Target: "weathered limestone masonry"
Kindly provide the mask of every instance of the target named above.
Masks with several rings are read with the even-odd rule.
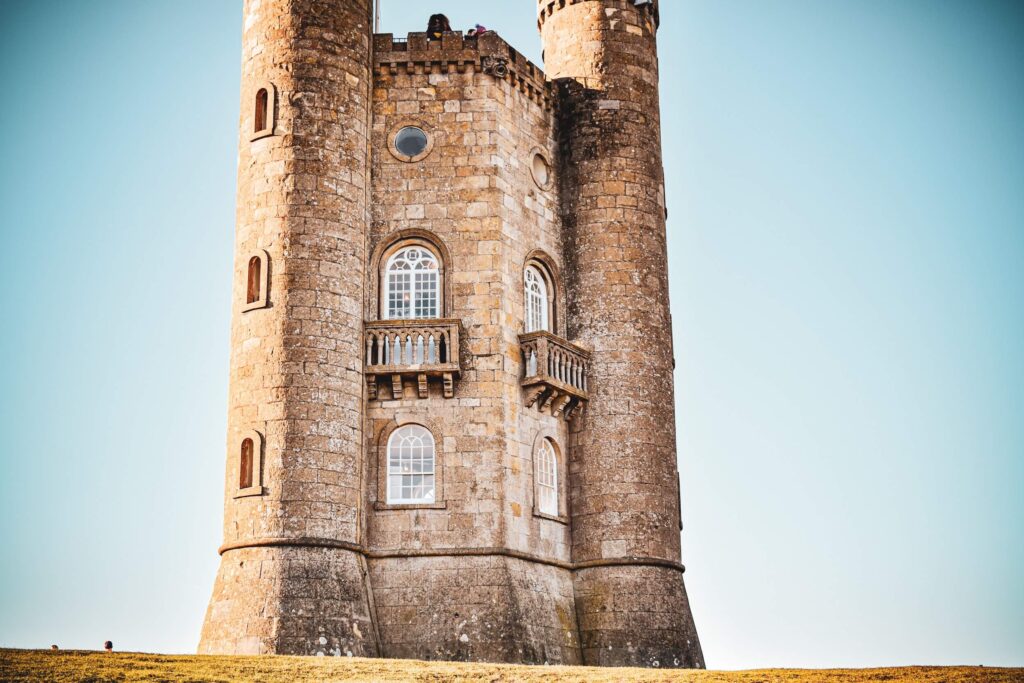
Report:
[[[362,312],[367,224],[371,0],[247,0],[244,11],[243,74],[228,450],[234,456],[245,434],[256,431],[256,454],[263,466],[250,487],[264,491],[239,490],[239,458],[228,457],[223,555],[200,643],[200,653],[312,653],[315,649],[365,656],[379,655],[362,576],[365,558],[345,548],[359,545],[363,427]],[[270,305],[246,311],[246,269],[252,255],[266,253]],[[262,88],[276,109],[266,112],[274,135],[256,138],[254,101]]]
[[[634,6],[633,0],[542,1],[539,22],[557,84],[494,33],[482,36],[370,35],[371,0],[246,0],[224,547],[221,565],[200,643],[200,652],[314,654],[565,664],[704,666],[682,582],[672,406],[672,368],[655,45],[657,5]]]
[[[535,148],[554,157],[552,100],[543,74],[493,33],[474,40],[452,33],[433,43],[422,33],[397,42],[389,33],[375,38],[373,202],[370,266],[375,273],[393,247],[418,238],[441,247],[447,283],[442,315],[460,321],[464,334],[461,375],[453,398],[446,398],[440,385],[429,384],[425,399],[410,381],[397,396],[389,381],[374,390],[380,400],[368,402],[368,539],[372,547],[393,556],[370,561],[382,650],[390,656],[403,657],[573,663],[580,662],[570,570],[513,558],[511,550],[568,563],[569,543],[566,522],[533,515],[532,467],[535,440],[543,432],[567,444],[565,419],[523,408],[519,339],[523,317],[523,268],[532,252],[539,251],[561,263],[561,244],[555,190],[543,191],[534,184],[528,163]],[[443,474],[437,484],[439,502],[432,507],[388,504],[382,484],[387,436],[404,423],[426,425],[436,437]],[[413,165],[387,152],[394,131],[411,124],[431,133],[433,152]],[[381,296],[372,284],[366,302],[367,320],[379,319]],[[501,63],[510,73],[504,79],[483,71]]]
[[[633,557],[681,561],[674,421],[672,336],[668,294],[665,216],[656,37],[659,20],[658,2],[637,5],[633,0],[540,0],[539,17],[549,77],[559,85],[565,231],[571,262],[567,277],[571,337],[586,340],[593,346],[590,405],[575,427],[572,449],[573,561],[584,562]],[[703,660],[680,572],[674,568],[625,564],[619,567],[597,567],[576,572],[575,589],[586,663],[702,667]]]

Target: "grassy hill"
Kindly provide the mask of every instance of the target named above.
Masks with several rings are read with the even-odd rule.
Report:
[[[776,670],[737,672],[644,670],[638,669],[600,669],[580,667],[536,667],[387,660],[284,657],[248,657],[171,656],[128,653],[0,649],[0,680],[70,682],[131,681],[202,682],[255,681],[262,683],[336,682],[346,681],[454,683],[459,682],[497,682],[634,683],[647,682],[716,683],[865,683],[900,681],[920,683],[1004,683],[1024,681],[1024,669],[914,667],[910,668],[857,670]]]

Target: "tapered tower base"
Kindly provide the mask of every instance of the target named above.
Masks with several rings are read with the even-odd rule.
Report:
[[[345,549],[308,547],[259,547],[230,550],[224,553],[203,628],[199,648],[199,654],[265,654],[320,655],[373,657],[379,656],[364,582],[357,580],[363,575],[360,556]]]
[[[704,668],[704,659],[689,605],[682,573],[675,569],[639,566],[585,568],[575,573],[574,585],[581,632],[583,661],[588,666],[603,666],[673,668]]]

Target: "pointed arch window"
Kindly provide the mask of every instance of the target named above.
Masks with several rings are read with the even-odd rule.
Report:
[[[435,443],[431,432],[423,426],[414,424],[403,426],[395,430],[388,439],[387,497],[388,504],[401,504],[434,503],[436,498],[435,487]]]
[[[250,256],[246,264],[245,277],[245,298],[242,311],[246,311],[268,307],[269,270],[270,260],[266,251],[261,250]]]
[[[440,317],[441,305],[441,269],[438,257],[428,249],[419,245],[401,248],[387,260],[384,274],[383,309],[385,319],[427,319]]]
[[[537,499],[537,510],[544,515],[559,516],[558,483],[558,458],[554,447],[550,440],[546,438],[541,443],[536,455]]]
[[[539,268],[533,265],[527,265],[524,275],[525,293],[525,332],[550,331],[550,312],[551,300],[549,284]]]

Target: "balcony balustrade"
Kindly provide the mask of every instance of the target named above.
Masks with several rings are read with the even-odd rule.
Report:
[[[402,398],[404,377],[416,378],[419,398],[428,397],[428,378],[442,378],[445,398],[454,397],[454,380],[460,373],[461,367],[459,353],[460,319],[418,319],[413,320],[394,320],[368,321],[364,324],[366,353],[365,370],[370,399],[378,399],[378,377],[390,377],[393,398]]]
[[[526,405],[530,407],[537,405],[541,411],[549,410],[552,415],[563,415],[570,420],[576,411],[588,398],[587,387],[590,358],[589,352],[549,332],[542,331],[519,335],[525,373],[522,385],[526,392]]]

